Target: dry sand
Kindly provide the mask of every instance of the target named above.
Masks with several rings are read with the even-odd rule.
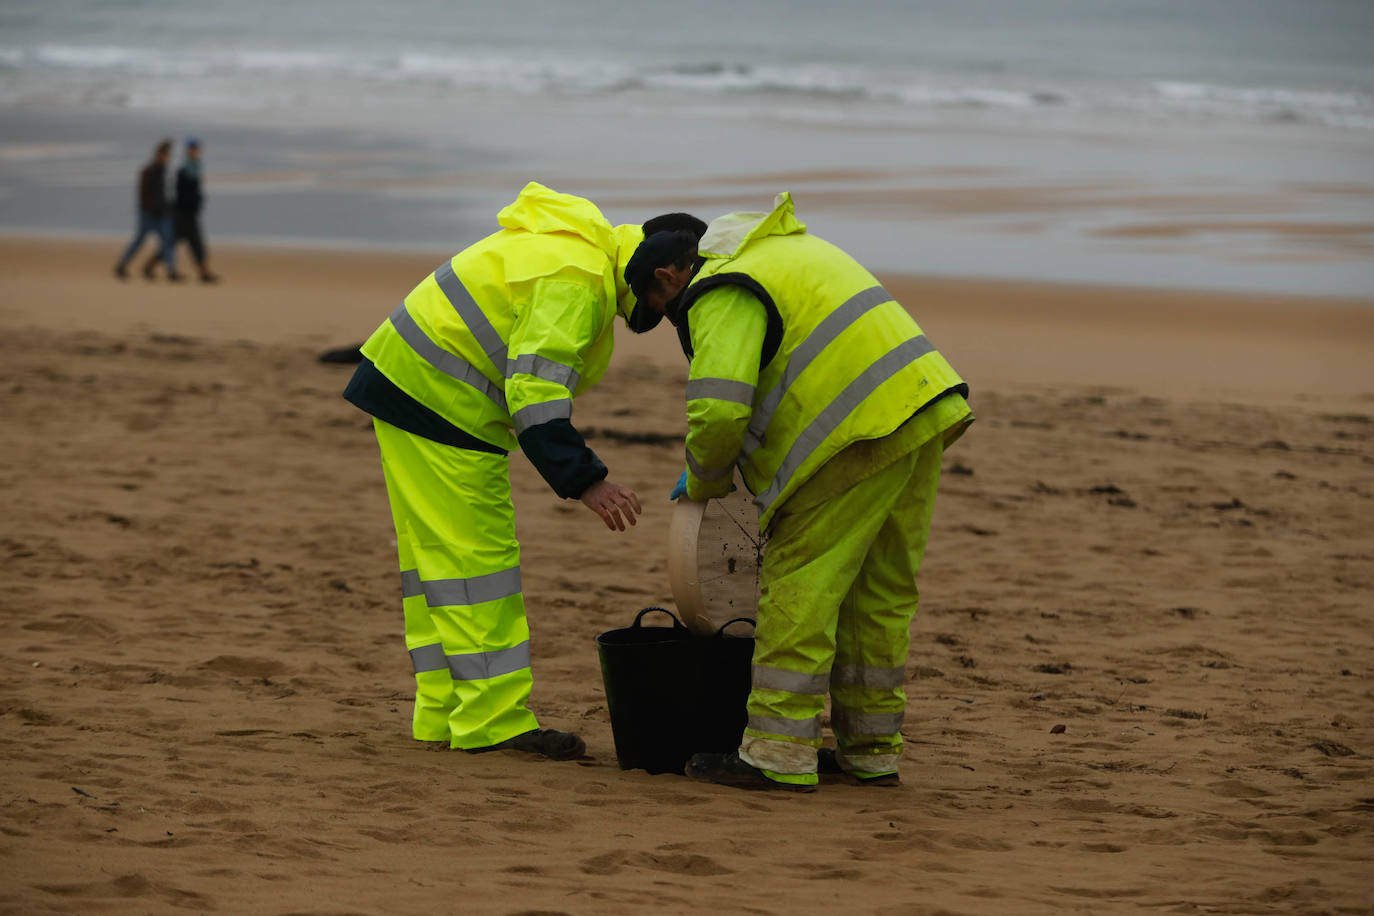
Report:
[[[541,721],[585,734],[590,755],[574,764],[432,751],[408,739],[410,675],[403,645],[393,542],[376,452],[366,419],[337,396],[349,371],[315,362],[318,350],[360,340],[435,263],[434,257],[220,248],[221,287],[116,282],[108,273],[119,240],[73,242],[0,240],[0,323],[12,344],[0,374],[4,519],[0,532],[0,908],[3,912],[486,913],[749,913],[1372,912],[1374,841],[1374,305],[893,277],[885,279],[972,384],[979,423],[948,456],[910,658],[905,785],[892,791],[827,783],[813,796],[759,795],[617,769],[593,636],[666,599],[667,491],[681,464],[683,366],[667,333],[626,341],[605,381],[576,407],[614,478],[638,489],[649,507],[638,529],[614,536],[576,502],[558,502],[519,455],[512,459]]]

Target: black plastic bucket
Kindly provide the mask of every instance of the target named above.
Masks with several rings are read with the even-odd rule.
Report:
[[[750,669],[755,639],[724,634],[725,628],[748,617],[728,622],[713,637],[694,636],[671,611],[656,607],[640,610],[631,626],[607,631],[596,638],[618,762],[622,769],[642,768],[651,773],[682,772],[690,755],[700,752],[728,753],[738,748],[747,717],[746,706],[751,683]],[[657,610],[672,617],[672,627],[642,626],[644,616]]]

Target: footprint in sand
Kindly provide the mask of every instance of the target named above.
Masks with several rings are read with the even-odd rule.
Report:
[[[633,852],[625,850],[616,850],[583,860],[580,864],[580,870],[586,874],[603,875],[615,874],[626,868],[638,868],[694,877],[733,874],[734,870],[723,865],[710,856],[689,853]]]

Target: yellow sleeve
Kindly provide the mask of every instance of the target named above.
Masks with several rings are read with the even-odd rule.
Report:
[[[572,392],[576,389],[583,367],[583,355],[595,341],[604,303],[597,290],[588,285],[567,279],[542,278],[535,281],[529,297],[517,311],[509,339],[505,391],[508,407],[518,434],[534,426],[557,419],[570,420],[572,411]]]
[[[687,495],[698,500],[726,495],[752,413],[767,322],[766,310],[756,297],[740,286],[722,286],[703,295],[689,310],[693,352],[687,388],[688,435],[685,446],[688,471]]]
[[[506,397],[522,452],[561,498],[577,498],[589,486],[607,476],[607,469],[571,422],[573,392],[577,389],[585,354],[595,341],[605,301],[596,288],[566,279],[539,278],[517,312],[509,340],[506,370]]]

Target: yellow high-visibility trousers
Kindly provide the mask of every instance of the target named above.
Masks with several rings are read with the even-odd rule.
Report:
[[[832,700],[831,719],[842,767],[858,776],[895,773],[902,748],[901,730],[906,702],[904,687],[910,624],[918,604],[917,576],[928,538],[945,443],[941,434],[842,493],[795,513],[780,512],[772,525],[763,563],[747,724],[740,750],[741,758],[783,782],[816,783],[816,753],[822,742],[821,719],[828,692]],[[796,502],[806,505],[802,487]]]
[[[528,627],[524,607],[507,456],[443,445],[373,419],[396,533],[402,585],[405,640],[417,682],[412,735],[419,741],[448,741],[453,748],[485,747],[539,727],[526,704],[532,688]]]

